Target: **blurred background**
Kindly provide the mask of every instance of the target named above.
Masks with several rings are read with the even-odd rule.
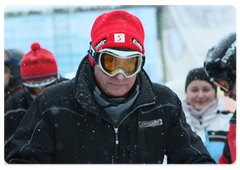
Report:
[[[82,59],[86,55],[91,39],[90,34],[92,25],[97,17],[104,12],[118,9],[125,10],[137,16],[142,22],[145,32],[145,38],[146,62],[144,68],[154,82],[166,84],[171,88],[182,98],[185,96],[184,87],[186,77],[190,69],[203,66],[203,62],[206,55],[207,51],[225,35],[236,30],[236,10],[234,6],[220,5],[208,5],[204,6],[194,5],[187,5],[145,6],[117,5],[111,6],[107,5],[101,6],[96,5],[86,6],[68,5],[70,6],[56,5],[38,5],[32,6],[26,5],[18,6],[10,5],[5,8],[4,13],[4,49],[14,48],[26,52],[30,51],[30,45],[34,42],[39,42],[43,48],[50,50],[57,59],[59,69],[62,76],[68,78],[73,78]],[[225,99],[225,103],[232,108],[235,103],[230,99]],[[218,94],[224,98],[223,93]]]

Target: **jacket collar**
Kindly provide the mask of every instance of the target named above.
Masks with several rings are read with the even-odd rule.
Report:
[[[75,85],[74,89],[75,97],[82,106],[85,109],[89,112],[102,117],[102,115],[106,119],[105,115],[100,108],[99,104],[95,101],[92,90],[94,85],[91,81],[95,81],[93,70],[88,59],[88,55],[87,57],[86,55],[80,64],[75,78]],[[155,102],[155,96],[153,91],[152,84],[149,78],[144,70],[142,70],[138,73],[138,77],[139,81],[137,81],[140,91],[139,89],[139,94],[133,105],[131,107],[132,110],[143,105],[149,104]]]

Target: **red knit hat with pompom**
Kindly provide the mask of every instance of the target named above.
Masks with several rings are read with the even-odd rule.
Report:
[[[31,45],[31,51],[25,54],[21,62],[21,68],[20,66],[21,76],[23,81],[23,85],[27,86],[28,87],[33,87],[37,88],[38,87],[42,87],[50,84],[56,81],[58,73],[57,64],[56,60],[52,53],[49,51],[45,49],[41,48],[40,44],[36,42]]]
[[[127,48],[135,50],[137,50],[143,54],[143,56],[145,52],[144,47],[144,30],[141,21],[135,16],[125,11],[121,10],[117,10],[113,11],[104,13],[97,18],[94,23],[91,31],[92,45],[95,49],[97,53],[100,49],[108,48]],[[93,58],[89,55],[89,58],[92,66],[94,66],[95,62]]]

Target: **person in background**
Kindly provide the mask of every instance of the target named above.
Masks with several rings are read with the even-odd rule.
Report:
[[[211,48],[208,52],[206,58],[204,62],[204,67],[208,76],[211,78],[212,82],[219,86],[224,93],[224,95],[229,97],[236,101],[236,81],[237,83],[236,76],[236,32],[229,34],[222,39],[219,43]],[[235,163],[236,159],[236,110],[230,121],[230,126],[228,134],[223,151],[222,155],[219,159],[219,164],[228,164]]]
[[[88,53],[81,62],[75,77],[71,80],[65,83],[61,83],[48,88],[38,95],[28,110],[20,124],[11,143],[10,153],[5,160],[9,163],[66,163],[119,164],[162,163],[164,154],[168,155],[168,163],[215,163],[198,136],[192,132],[190,127],[186,122],[180,101],[176,94],[164,85],[157,84],[152,82],[143,68],[145,59],[144,38],[145,34],[141,21],[135,16],[125,11],[119,10],[109,12],[105,12],[96,19],[92,27],[91,34],[92,39]]]
[[[15,49],[8,49],[4,50],[4,102],[10,96],[21,89],[22,88],[21,83],[20,66],[21,60],[24,54],[22,51]]]
[[[4,136],[5,144],[5,156],[7,155],[10,144],[11,139],[12,139],[19,124],[29,107],[32,102],[36,97],[40,93],[46,88],[57,83],[62,81],[63,79],[59,77],[56,59],[51,52],[45,49],[41,48],[40,43],[33,43],[29,52],[25,54],[21,62],[20,70],[22,79],[22,83],[23,89],[22,89],[14,94],[6,100],[4,108],[4,120],[5,132]]]
[[[201,138],[204,144],[209,152],[217,163],[219,158],[222,154],[222,150],[224,146],[224,143],[226,139],[230,124],[229,121],[234,114],[230,112],[225,110],[223,101],[217,95],[217,87],[214,83],[210,81],[210,79],[207,75],[203,67],[190,70],[187,76],[185,86],[186,98],[182,102],[183,109],[186,115],[187,123],[189,123],[193,131],[197,133]]]

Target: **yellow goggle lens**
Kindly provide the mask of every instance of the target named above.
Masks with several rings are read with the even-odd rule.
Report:
[[[139,57],[123,58],[125,59],[121,58],[115,57],[109,54],[103,54],[101,61],[102,66],[108,73],[113,74],[117,72],[118,70],[122,69],[126,75],[130,75],[136,72],[140,64],[139,59]]]

